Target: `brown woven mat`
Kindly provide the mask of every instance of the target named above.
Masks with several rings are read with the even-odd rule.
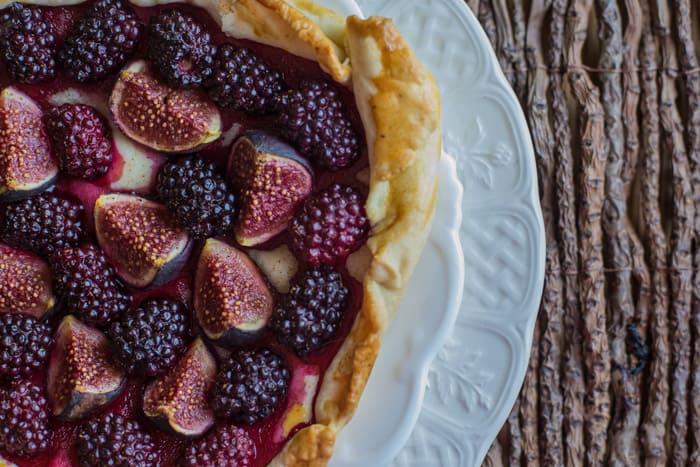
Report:
[[[519,399],[484,465],[572,466],[587,465],[700,465],[700,72],[699,68],[700,0],[530,0],[468,0],[493,44],[501,64],[527,114],[536,154],[547,237],[547,264],[543,299],[528,373]]]

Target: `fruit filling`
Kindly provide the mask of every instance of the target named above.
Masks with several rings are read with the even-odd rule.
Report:
[[[15,3],[0,10],[0,459],[21,466],[266,466],[298,430],[315,422],[314,404],[322,378],[352,326],[362,303],[362,271],[347,264],[360,264],[371,228],[365,209],[369,160],[354,96],[313,63],[279,49],[228,37],[204,10],[179,3],[141,9],[123,0],[101,0],[63,7],[32,6]]]

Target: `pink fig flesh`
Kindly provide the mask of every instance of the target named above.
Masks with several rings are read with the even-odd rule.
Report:
[[[194,305],[195,315],[199,324],[207,337],[218,344],[227,347],[249,344],[259,337],[269,321],[273,308],[273,297],[263,277],[251,259],[243,252],[223,242],[213,239],[208,239],[200,255],[195,278]]]
[[[55,299],[52,288],[52,280],[49,267],[42,259],[31,253],[0,243],[0,313],[19,313],[29,315],[39,319],[52,309],[55,303]]]
[[[52,154],[50,142],[44,126],[42,110],[30,97],[13,87],[7,87],[0,94],[0,201],[9,202],[28,198],[48,188],[54,181],[58,172],[58,166]]]
[[[51,414],[63,420],[75,420],[83,418],[112,401],[124,389],[125,375],[121,369],[112,363],[110,356],[111,352],[108,340],[100,331],[84,324],[71,314],[64,318],[55,334],[56,343],[51,355],[47,378],[47,391]]]
[[[260,131],[248,131],[241,136],[233,146],[229,157],[228,176],[238,190],[240,210],[235,230],[236,239],[242,246],[255,246],[263,243],[285,230],[298,209],[313,190],[313,176],[310,166],[292,147],[273,136]]]
[[[121,194],[109,194],[100,196],[95,203],[94,214],[95,228],[98,242],[107,255],[112,261],[120,277],[131,286],[139,288],[161,285],[168,282],[178,274],[186,262],[191,248],[190,238],[186,230],[180,227],[165,206],[137,196]]]
[[[144,414],[157,425],[166,431],[181,437],[197,437],[205,433],[215,422],[214,413],[210,404],[211,391],[215,380],[217,370],[216,361],[201,339],[197,338],[172,370],[164,376],[148,385],[144,391],[143,406]]]
[[[127,136],[137,142],[158,151],[174,153],[192,151],[218,139],[221,134],[221,116],[215,104],[200,90],[175,89],[158,80],[151,71],[147,62],[140,60],[134,62],[122,71],[110,97],[110,109],[116,123]]]

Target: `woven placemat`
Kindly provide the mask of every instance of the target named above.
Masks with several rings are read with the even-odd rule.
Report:
[[[484,465],[632,465],[700,465],[700,72],[698,62],[700,27],[700,1],[688,0],[468,0],[494,47],[500,62],[526,112],[535,148],[547,239],[547,265],[543,298],[528,372],[520,396],[504,428],[490,450]]]

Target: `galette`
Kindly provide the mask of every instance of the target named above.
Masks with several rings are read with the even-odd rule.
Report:
[[[436,199],[441,142],[439,97],[435,82],[388,18],[343,17],[307,0],[192,0],[184,4],[163,0],[44,0],[19,4],[0,0],[0,466],[320,466],[329,463],[337,434],[353,415],[380,349],[382,337],[395,314],[429,232]]]

